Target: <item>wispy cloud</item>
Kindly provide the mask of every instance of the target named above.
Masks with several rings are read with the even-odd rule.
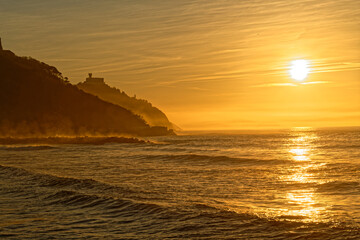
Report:
[[[262,84],[250,86],[255,88],[270,87],[285,87],[289,86],[292,87],[296,87],[297,85],[298,84],[290,83],[270,83],[266,84]]]
[[[300,83],[298,84],[305,85],[310,85],[317,84],[321,84],[332,83],[329,81],[315,81],[311,82],[306,82]]]
[[[303,85],[307,85],[322,84],[331,83],[328,81],[314,81],[312,82],[308,82],[290,83],[271,83],[255,85],[251,86],[251,87],[255,88],[272,87],[295,87]]]
[[[318,64],[316,61],[312,67],[311,73],[312,72],[316,73],[325,72],[330,72],[349,71],[353,71],[360,70],[360,62],[334,62],[330,60],[327,62],[319,62]]]

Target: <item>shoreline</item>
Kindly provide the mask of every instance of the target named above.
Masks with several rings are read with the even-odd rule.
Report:
[[[28,144],[83,144],[102,145],[108,143],[148,143],[148,141],[140,139],[133,137],[90,137],[87,136],[83,137],[51,137],[29,138],[15,138],[11,137],[7,138],[0,138],[0,145],[7,145]]]

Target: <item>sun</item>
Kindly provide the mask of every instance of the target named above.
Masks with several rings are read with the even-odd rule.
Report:
[[[299,81],[303,81],[308,75],[310,71],[308,65],[309,65],[307,60],[302,59],[300,60],[295,60],[291,62],[290,70],[289,72],[291,77],[295,80]]]

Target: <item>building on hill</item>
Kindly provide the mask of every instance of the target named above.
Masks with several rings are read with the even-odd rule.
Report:
[[[104,78],[96,78],[92,77],[92,73],[89,73],[89,75],[87,79],[86,77],[86,82],[90,83],[99,84],[99,83],[102,84],[104,83]]]

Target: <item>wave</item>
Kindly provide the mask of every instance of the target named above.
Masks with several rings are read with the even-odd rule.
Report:
[[[204,206],[200,206],[201,211],[194,212],[186,215],[179,219],[181,223],[172,228],[170,232],[181,234],[182,238],[188,239],[204,237],[211,239],[223,239],[225,234],[228,239],[245,239],[238,236],[247,236],[246,239],[251,238],[256,239],[345,239],[358,239],[352,237],[356,236],[360,232],[360,228],[356,225],[349,223],[334,224],[333,222],[308,222],[305,218],[301,217],[288,216],[284,215],[276,218],[272,217],[262,216],[248,212],[237,212],[229,210],[219,209],[203,210]],[[203,235],[208,232],[210,235]]]
[[[7,193],[11,193],[13,197],[18,197],[35,198],[42,201],[45,206],[63,205],[67,207],[71,207],[77,209],[90,209],[94,210],[99,209],[105,214],[112,217],[122,216],[131,214],[132,216],[139,215],[137,216],[154,215],[158,216],[164,213],[164,217],[172,218],[176,213],[169,214],[170,210],[157,204],[139,200],[144,192],[138,191],[133,191],[129,189],[104,183],[91,179],[81,179],[66,177],[61,177],[48,174],[36,173],[20,168],[0,165],[0,174],[6,178],[11,179],[12,183],[18,181],[18,185],[23,185],[23,182],[26,182],[26,188],[30,187],[37,189],[33,191],[28,189],[25,193],[22,188],[16,189],[12,189]],[[41,196],[30,196],[28,195],[40,194],[41,192]]]
[[[205,163],[203,162],[211,163],[215,163],[222,164],[220,163],[239,165],[261,165],[266,164],[264,165],[271,164],[288,164],[294,161],[289,160],[274,160],[276,159],[268,160],[264,160],[260,159],[250,158],[230,157],[221,155],[215,156],[217,155],[212,155],[190,154],[155,154],[153,155],[150,154],[146,155],[135,155],[131,157],[159,160],[166,161],[176,161],[196,163]]]
[[[81,179],[55,176],[49,174],[35,173],[20,168],[0,165],[0,176],[9,180],[14,184],[20,185],[26,181],[28,189],[28,193],[32,194],[45,211],[58,211],[62,207],[74,213],[73,218],[69,223],[61,225],[66,229],[71,229],[89,221],[105,220],[106,226],[113,226],[114,230],[131,225],[134,232],[142,234],[142,238],[149,238],[150,234],[155,231],[164,233],[164,238],[169,238],[188,239],[208,236],[214,238],[226,236],[236,239],[245,232],[254,238],[277,238],[281,235],[283,239],[310,238],[314,232],[323,232],[325,237],[334,237],[331,239],[342,239],[352,232],[359,232],[360,228],[348,225],[335,226],[331,223],[306,223],[299,219],[291,219],[291,216],[282,216],[277,219],[258,215],[251,212],[239,212],[218,208],[206,203],[190,203],[186,206],[178,205],[164,205],[158,202],[142,201],[134,199],[127,189],[100,182],[92,179]],[[296,231],[300,228],[306,228],[306,231],[292,235],[291,232]],[[91,219],[83,218],[81,214],[76,217],[78,213],[86,213],[86,216],[91,215]],[[90,229],[91,225],[81,225],[85,229]],[[22,191],[22,189],[15,189],[11,191]],[[125,236],[120,234],[119,238]],[[30,197],[25,195],[26,199]]]
[[[45,145],[42,145],[38,146],[28,146],[12,147],[0,147],[0,150],[11,151],[27,151],[40,150],[44,150],[55,149],[56,147]]]
[[[360,145],[348,144],[340,144],[336,143],[336,144],[320,146],[317,146],[317,148],[322,149],[349,149],[347,148],[353,149],[351,148],[359,149],[360,147]]]
[[[355,161],[350,163],[348,162],[344,162],[330,163],[326,164],[326,168],[317,168],[308,170],[309,173],[322,174],[326,173],[327,174],[331,174],[340,172],[341,173],[348,176],[352,175],[353,176],[358,176],[358,172],[360,172],[360,162]]]
[[[58,176],[42,173],[35,173],[18,167],[6,166],[0,165],[0,173],[9,178],[18,177],[22,177],[18,180],[29,182],[30,180],[32,184],[41,187],[62,188],[66,188],[88,190],[94,190],[98,192],[107,191],[128,194],[134,192],[129,189],[104,183],[91,179],[80,179],[68,177],[64,177]]]
[[[165,211],[165,208],[155,204],[136,202],[135,201],[118,198],[101,196],[102,195],[91,194],[87,194],[75,191],[64,190],[60,190],[54,194],[49,195],[44,198],[48,203],[50,205],[55,205],[60,204],[68,206],[73,206],[84,209],[85,208],[97,208],[101,207],[102,210],[107,210],[106,213],[114,215],[120,215],[126,212],[133,211],[131,212],[138,211],[141,215],[148,214],[157,214]]]
[[[319,184],[317,187],[318,192],[327,193],[333,193],[338,195],[340,192],[343,196],[343,194],[360,194],[360,184],[359,182],[351,181],[331,181],[333,182],[322,183],[324,184]]]
[[[147,141],[135,138],[121,137],[48,137],[46,138],[0,138],[0,145],[26,144],[87,144],[100,145],[108,143],[147,143]]]
[[[283,187],[287,187],[285,188],[289,190],[310,189],[314,189],[317,192],[322,194],[331,195],[360,195],[360,182],[350,181],[330,181],[332,182],[320,183],[315,182],[303,183],[292,183],[290,184],[286,182]]]

